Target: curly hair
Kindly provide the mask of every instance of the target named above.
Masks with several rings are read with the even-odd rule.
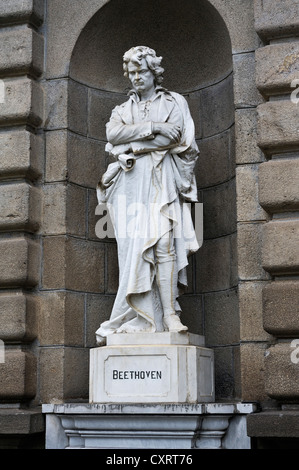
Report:
[[[151,70],[155,78],[155,84],[158,85],[162,84],[164,70],[161,66],[162,57],[157,57],[156,52],[152,49],[146,46],[137,46],[133,47],[124,54],[123,58],[123,62],[124,76],[128,78],[128,63],[131,62],[135,64],[140,65],[143,58],[146,60],[149,70]]]

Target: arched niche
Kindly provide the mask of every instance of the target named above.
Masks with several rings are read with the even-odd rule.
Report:
[[[113,107],[127,99],[128,81],[123,77],[122,60],[123,53],[134,45],[146,45],[153,48],[162,56],[165,70],[163,86],[171,90],[183,94],[188,101],[196,128],[196,136],[201,153],[196,172],[200,201],[204,203],[204,245],[190,261],[188,292],[181,298],[184,321],[194,333],[205,334],[207,345],[215,347],[216,357],[225,349],[228,358],[217,371],[216,382],[218,388],[217,397],[228,398],[234,396],[235,387],[233,374],[235,347],[239,340],[238,327],[236,260],[235,166],[234,159],[234,109],[231,41],[226,25],[217,10],[206,0],[110,0],[88,22],[78,38],[71,57],[69,77],[74,86],[70,90],[79,89],[78,93],[69,93],[69,106],[75,108],[78,97],[83,94],[88,97],[86,121],[75,134],[71,129],[69,142],[77,141],[80,145],[69,146],[69,160],[77,153],[76,161],[81,164],[87,181],[89,171],[89,207],[86,215],[88,226],[94,228],[96,221],[94,214],[97,203],[94,188],[108,162],[104,150],[106,137],[105,126]],[[93,294],[92,306],[94,326],[91,323],[87,305],[87,331],[93,332],[103,320],[109,317],[114,295],[117,289],[117,253],[114,241],[97,239],[105,253],[105,279],[99,292]],[[101,150],[97,154],[96,163],[89,168],[86,164],[85,156],[96,144]],[[96,237],[89,230],[87,240],[95,243]],[[225,321],[234,325],[230,330],[224,326]]]

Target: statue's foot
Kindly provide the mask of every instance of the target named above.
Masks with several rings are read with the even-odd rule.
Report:
[[[183,325],[180,320],[179,316],[175,314],[173,314],[163,318],[163,322],[164,326],[165,327],[171,332],[178,332],[187,331],[188,329],[188,327]]]
[[[104,337],[98,334],[96,334],[96,342],[98,346],[105,346],[106,342],[106,337]]]
[[[152,325],[147,321],[145,319],[138,315],[137,317],[124,324],[119,328],[117,329],[116,333],[134,333],[147,332],[152,331]]]

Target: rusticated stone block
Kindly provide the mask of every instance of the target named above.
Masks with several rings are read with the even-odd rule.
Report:
[[[20,341],[25,342],[32,341],[37,336],[37,324],[36,320],[37,310],[37,301],[35,295],[25,294],[21,291],[12,291],[10,292],[4,292],[0,294],[0,338],[5,342],[11,342]]]
[[[81,399],[88,398],[89,370],[89,348],[83,348],[59,347],[53,348],[42,347],[40,353],[40,391],[42,403],[62,403],[67,399]]]
[[[1,2],[0,9],[0,24],[12,24],[27,23],[31,24],[35,26],[40,26],[43,20],[44,8],[44,0],[6,0],[5,2]]]
[[[1,106],[0,117],[0,126],[7,126],[15,124],[29,124],[36,127],[41,124],[43,115],[43,98],[41,86],[33,80],[28,78],[19,78],[14,80],[10,79],[4,80],[5,87],[4,96],[4,102]]]
[[[34,433],[40,433],[44,431],[44,416],[39,408],[35,409],[30,409],[4,408],[0,410],[0,436],[4,434],[11,435],[26,435]]]
[[[238,250],[238,273],[240,280],[266,280],[271,277],[263,270],[261,259],[262,253],[262,248],[263,222],[258,223],[239,223],[238,226],[237,242]]]
[[[36,76],[41,75],[43,68],[43,37],[28,27],[24,27],[23,29],[5,31],[0,31],[0,75],[7,76],[7,75],[28,74]]]
[[[250,342],[241,344],[240,348],[241,358],[241,377],[242,401],[264,401],[267,397],[265,390],[264,376],[265,370],[265,352],[267,347],[267,343],[248,343]]]
[[[298,360],[297,356],[299,352],[299,348],[289,341],[283,343],[279,343],[267,349],[265,360],[265,389],[268,396],[277,400],[291,402],[293,401],[298,402],[299,396],[298,382],[299,378],[299,373]]]
[[[274,160],[264,163],[259,166],[259,200],[262,207],[269,212],[277,212],[297,210],[299,209],[299,161],[295,159],[290,159],[286,160]]]
[[[294,79],[298,79],[299,55],[299,46],[298,42],[291,43],[287,41],[286,43],[269,45],[265,47],[258,49],[255,54],[256,56],[256,84],[261,93],[265,96],[281,93],[286,93],[292,91],[291,84]]]
[[[256,165],[248,165],[238,166],[236,171],[237,201],[237,220],[241,222],[259,220],[267,220],[267,214],[259,204],[258,191],[258,171],[259,165],[255,164]]]
[[[8,400],[10,401],[18,401],[30,398],[33,398],[36,392],[36,359],[30,352],[24,352],[20,349],[9,347],[5,347],[5,362],[0,365],[0,401]]]
[[[24,130],[17,130],[9,132],[5,131],[0,133],[0,165],[1,169],[0,178],[20,177],[34,180],[40,177],[42,172],[41,163],[43,159],[43,141],[41,137]]]
[[[42,226],[43,234],[47,235],[54,234],[71,234],[79,236],[85,236],[86,229],[85,224],[85,213],[87,201],[87,191],[83,188],[73,185],[68,185],[61,183],[55,184],[48,184],[44,186],[43,195],[43,219]]]
[[[2,287],[7,286],[13,287],[24,286],[33,287],[38,283],[39,277],[39,270],[40,248],[39,243],[21,236],[16,238],[2,238],[0,242],[0,284]]]
[[[228,4],[220,0],[210,0],[210,2],[219,12],[228,27],[232,44],[232,50],[234,54],[254,50],[259,44],[259,39],[254,29],[254,18],[253,3],[251,2],[236,0],[230,0]]]
[[[236,108],[243,108],[255,106],[263,102],[263,99],[259,93],[256,87],[255,78],[255,57],[254,53],[247,53],[245,54],[238,54],[233,56],[234,84],[234,101]]]
[[[297,281],[285,280],[287,281],[275,281],[266,286],[263,290],[263,325],[265,330],[274,335],[280,337],[288,336],[289,337],[299,337],[299,282]]]
[[[71,292],[42,292],[38,300],[39,309],[38,318],[38,336],[41,346],[59,345],[72,346],[84,346],[84,319],[85,309],[84,294]]]
[[[299,414],[297,408],[285,410],[283,409],[275,410],[277,409],[268,410],[257,413],[253,413],[247,416],[247,432],[248,436],[257,437],[263,437],[267,438],[271,437],[278,438],[276,442],[278,443],[282,442],[281,438],[299,438]]]
[[[235,134],[236,140],[236,163],[239,164],[252,163],[266,161],[260,149],[257,145],[257,113],[256,108],[249,108],[247,109],[238,109],[235,114],[236,120],[236,130]]]
[[[39,229],[41,214],[41,194],[39,189],[31,186],[26,183],[13,183],[9,184],[4,184],[0,185],[0,231],[15,230],[24,230],[28,232],[35,232]]]
[[[47,289],[57,289],[64,288],[77,291],[96,293],[104,292],[104,269],[105,249],[102,243],[89,241],[76,238],[59,236],[44,238],[44,254],[43,277],[43,287]]]
[[[274,2],[271,0],[254,0],[255,14],[255,28],[260,37],[267,41],[279,37],[289,37],[296,36],[299,31],[299,5],[297,1],[291,0],[277,0]]]
[[[267,281],[262,281],[258,282],[241,282],[239,285],[239,304],[240,326],[240,337],[242,341],[266,341],[271,338],[268,333],[267,334],[263,328],[263,298],[262,300],[263,290],[267,284]]]
[[[263,230],[263,246],[262,263],[265,270],[273,275],[276,274],[281,274],[299,273],[299,253],[298,249],[299,243],[299,222],[286,219],[279,219],[281,220],[271,221],[264,225]]]
[[[290,100],[281,100],[277,101],[271,101],[258,106],[258,144],[266,154],[270,154],[290,151],[291,150],[299,150],[299,135],[298,131],[299,107]]]

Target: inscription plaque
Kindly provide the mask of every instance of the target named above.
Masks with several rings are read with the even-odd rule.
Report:
[[[141,395],[148,396],[166,396],[170,390],[170,359],[165,355],[140,355],[123,357],[117,356],[109,356],[105,362],[104,369],[105,390],[108,396],[137,396]]]

